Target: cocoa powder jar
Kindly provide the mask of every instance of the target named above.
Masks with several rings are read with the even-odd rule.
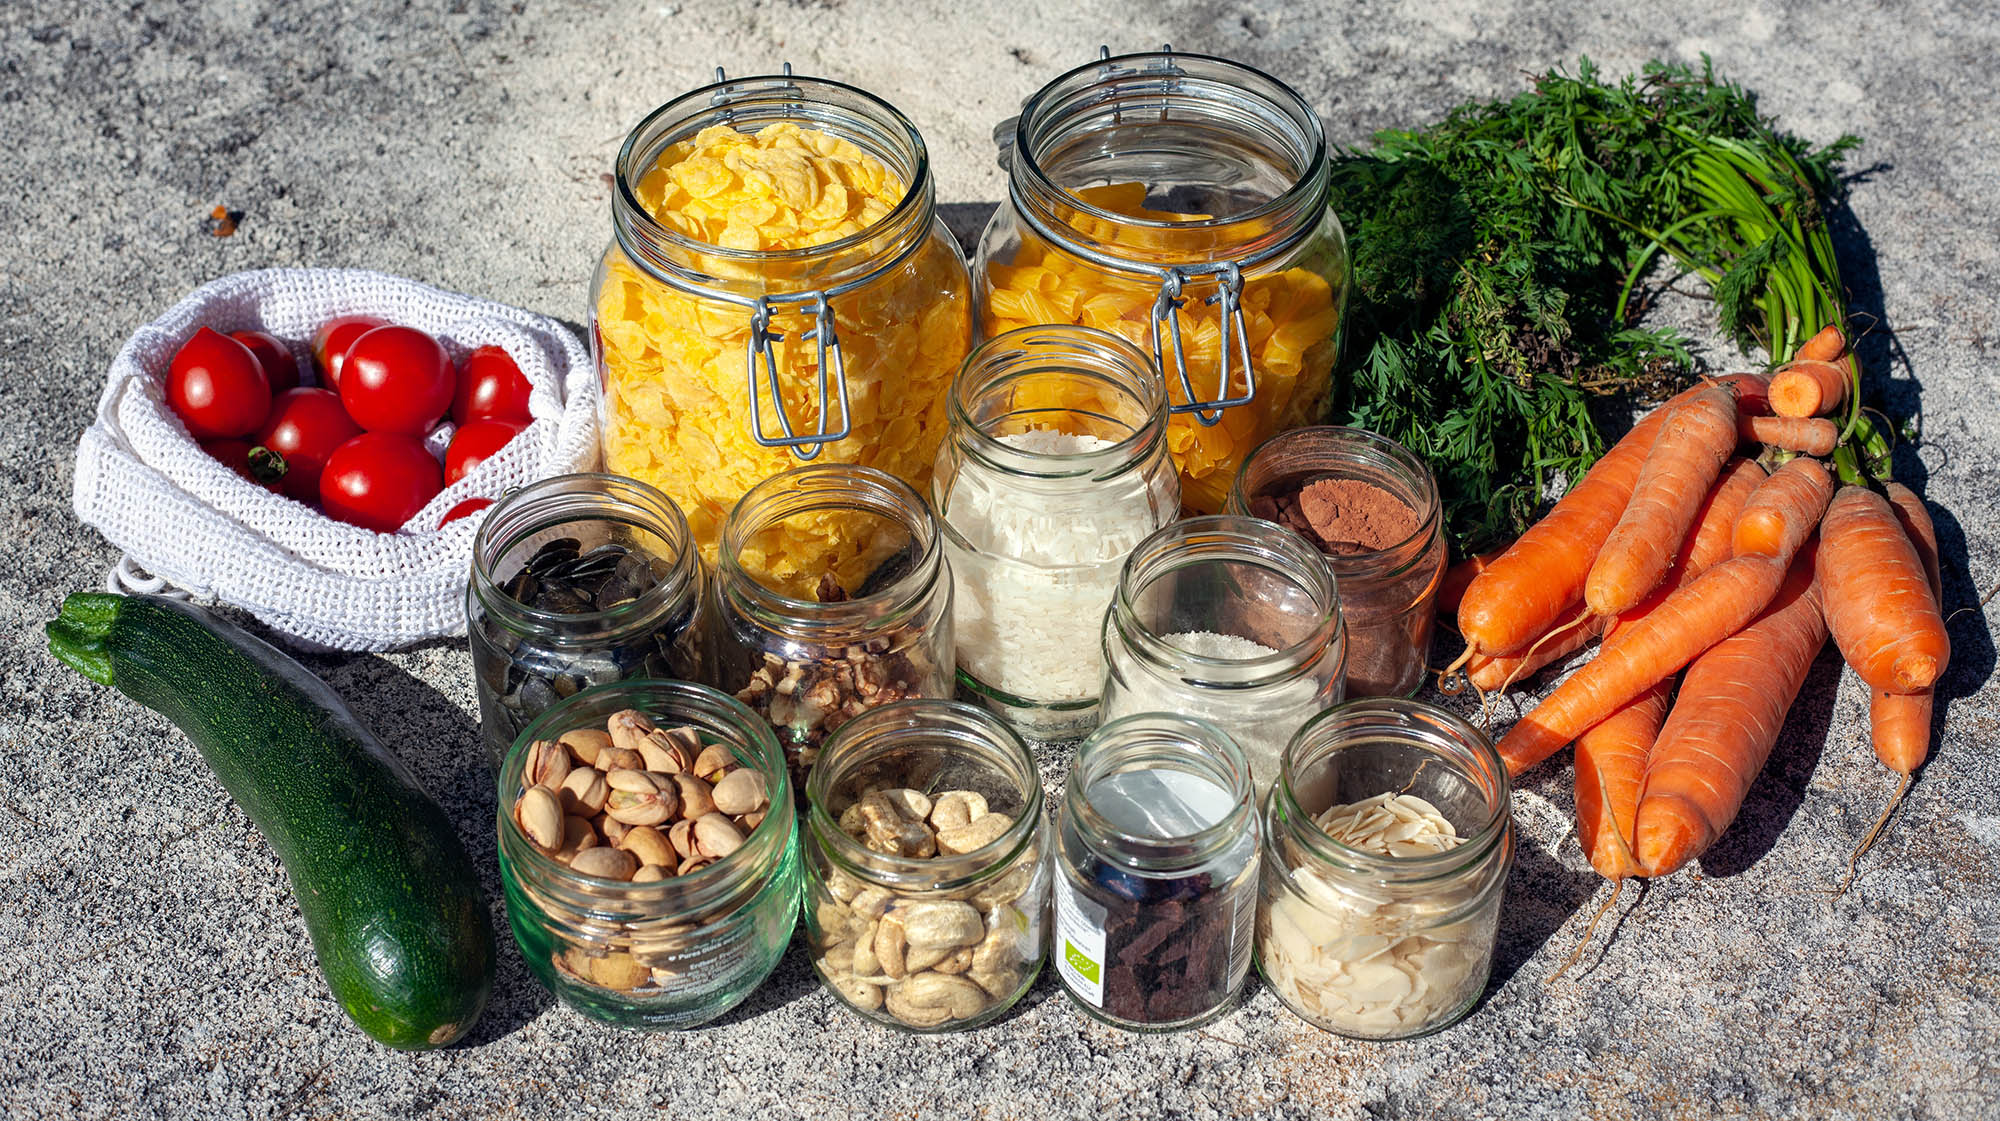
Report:
[[[1228,499],[1230,512],[1272,520],[1293,530],[1320,550],[1334,578],[1348,630],[1347,697],[1409,696],[1421,686],[1430,645],[1435,599],[1446,564],[1442,509],[1434,476],[1416,456],[1394,441],[1360,428],[1314,426],[1285,431],[1264,442],[1242,463]]]

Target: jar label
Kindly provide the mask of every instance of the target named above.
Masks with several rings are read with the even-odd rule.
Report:
[[[1057,876],[1055,885],[1057,970],[1070,991],[1096,1007],[1103,1008],[1104,968],[1106,959],[1105,908],[1084,896],[1064,876]]]

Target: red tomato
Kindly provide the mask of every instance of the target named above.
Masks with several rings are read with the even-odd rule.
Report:
[[[444,477],[446,486],[452,485],[486,459],[497,453],[528,425],[522,421],[489,420],[474,420],[458,429],[451,439],[445,458]]]
[[[469,355],[460,374],[451,410],[453,421],[462,426],[473,420],[484,419],[527,421],[531,419],[528,402],[532,387],[503,347],[489,345],[475,348]]]
[[[251,443],[240,439],[217,439],[199,442],[202,450],[228,467],[242,478],[274,493],[279,493],[284,472],[282,463],[272,464],[260,457],[253,459]]]
[[[450,357],[431,336],[415,328],[392,326],[379,327],[362,335],[349,347],[342,368],[339,392],[349,415],[365,430],[421,436],[430,430],[451,404],[456,380]]]
[[[320,372],[320,385],[338,390],[345,352],[359,336],[377,327],[387,325],[387,321],[377,317],[364,315],[342,316],[328,321],[314,334],[311,348],[315,362]]]
[[[167,402],[197,440],[245,436],[256,430],[268,414],[271,393],[264,371],[251,351],[240,342],[204,326],[182,345],[172,359],[166,385]]]
[[[264,371],[273,396],[294,388],[300,384],[300,374],[296,360],[288,348],[282,341],[267,333],[253,330],[230,332],[230,337],[244,344],[258,361]]]
[[[394,533],[443,488],[439,465],[418,437],[392,433],[365,432],[344,442],[327,460],[320,478],[320,495],[323,511],[333,518],[384,533]]]
[[[278,395],[273,401],[270,416],[255,438],[258,445],[281,456],[285,465],[283,488],[286,495],[311,504],[319,500],[321,471],[335,450],[362,431],[347,414],[337,393],[322,388],[294,388]]]
[[[452,507],[440,521],[440,529],[444,525],[482,511],[494,505],[493,499],[483,498],[472,498],[464,501]]]

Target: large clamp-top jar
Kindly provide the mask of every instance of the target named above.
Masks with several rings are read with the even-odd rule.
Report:
[[[592,337],[602,384],[602,429],[606,470],[640,479],[665,491],[685,511],[694,540],[713,565],[723,518],[737,499],[761,480],[806,460],[865,463],[922,487],[944,430],[946,389],[971,343],[970,278],[956,243],[936,214],[934,185],[924,143],[912,123],[887,103],[841,83],[787,74],[718,81],[659,108],[633,130],[617,157],[613,240],[598,269],[592,296]],[[830,522],[797,546],[817,554],[840,544],[841,526]]]
[[[1320,119],[1295,91],[1268,75],[1228,60],[1165,51],[1107,57],[1064,74],[1028,100],[1010,133],[1002,130],[1010,193],[983,236],[976,269],[982,329],[987,336],[1034,323],[1075,323],[1114,332],[1154,353],[1168,385],[1173,413],[1169,439],[1187,505],[1197,513],[1219,512],[1241,458],[1280,429],[1316,422],[1327,407],[1348,291],[1345,235],[1329,206],[1327,149]]]

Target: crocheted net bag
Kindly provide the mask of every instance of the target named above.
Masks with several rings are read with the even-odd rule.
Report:
[[[597,380],[590,356],[571,331],[549,317],[375,272],[359,270],[275,269],[233,274],[204,285],[130,338],[113,361],[95,418],[78,443],[73,497],[75,512],[125,554],[106,580],[112,591],[177,592],[239,607],[305,645],[344,650],[380,650],[465,631],[464,596],[477,514],[439,527],[442,515],[467,498],[490,497],[549,475],[594,469],[597,458]],[[440,493],[395,534],[382,534],[334,520],[302,503],[262,489],[203,452],[164,400],[164,381],[174,352],[198,328],[263,330],[287,342],[305,370],[311,370],[307,341],[326,319],[364,313],[427,331],[460,363],[472,348],[490,344],[504,347],[531,384],[531,424],[499,452]],[[441,455],[452,430],[448,417],[429,445]]]

